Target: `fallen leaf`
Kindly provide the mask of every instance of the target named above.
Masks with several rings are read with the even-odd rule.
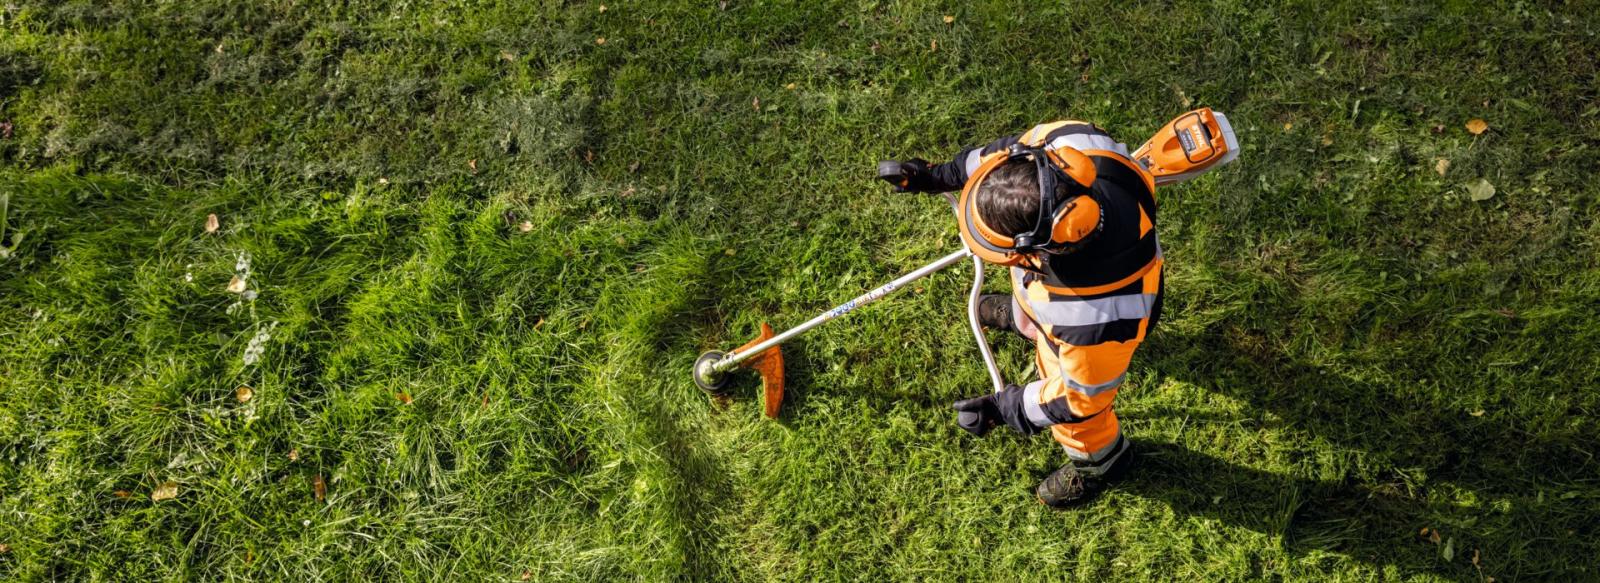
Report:
[[[298,460],[300,456],[299,452],[297,448],[293,448],[287,455],[289,461],[293,462]]]
[[[11,551],[11,547],[7,544],[0,543],[0,554],[6,554]],[[526,580],[526,577],[523,578]]]
[[[241,275],[234,275],[226,288],[229,293],[243,293],[246,289],[246,281]]]
[[[133,494],[126,490],[117,490],[112,493],[116,498],[123,499],[129,498]]]
[[[636,173],[640,167],[642,163],[636,161],[628,166],[628,171],[631,173]]]
[[[759,112],[760,108],[760,102],[759,97],[755,97],[757,98],[753,98],[752,104],[754,109]]]
[[[607,11],[607,9],[606,5],[602,4],[598,6],[598,11],[602,13]]]
[[[506,62],[514,62],[516,59],[516,55],[510,51],[502,50],[499,55],[500,59]]]
[[[151,493],[151,500],[157,502],[176,498],[178,491],[178,485],[174,482],[168,481],[157,486]]]
[[[615,238],[615,243],[619,246],[625,246],[627,242],[626,238],[620,235]]]
[[[520,576],[520,580],[525,581],[530,580],[532,576],[532,572],[528,570],[524,570]]]
[[[387,185],[391,182],[385,177],[379,177],[377,181],[379,185]]]
[[[469,159],[467,164],[470,170],[475,173],[477,170],[477,159]]]
[[[942,17],[945,24],[951,24],[955,21],[955,17],[952,15],[946,15]]]
[[[224,53],[224,42],[219,42],[214,49],[215,53],[220,54]]]
[[[595,155],[592,149],[586,149],[584,155],[584,159],[585,163],[592,164],[594,159]]]
[[[595,44],[598,45],[602,45],[606,44],[606,38],[604,37],[600,37],[595,40]]]
[[[525,233],[533,231],[533,224],[529,221],[522,221],[518,227],[520,231]]]
[[[1480,567],[1480,555],[1479,550],[1475,548],[1472,555],[1471,562],[1475,567]]]
[[[797,88],[797,84],[792,82],[788,84],[784,87],[788,90],[794,90]]]
[[[737,253],[736,252],[733,248],[728,248],[724,250],[724,254],[727,256],[733,256]]]
[[[1321,143],[1322,145],[1327,146],[1332,145],[1334,141],[1330,135],[1326,135],[1322,138]]]
[[[316,474],[313,479],[312,484],[315,499],[319,502],[324,501],[326,493],[326,482],[321,474]]]
[[[1484,133],[1488,128],[1488,123],[1481,119],[1475,118],[1468,121],[1465,125],[1466,129],[1473,135],[1478,135]]]
[[[215,233],[220,227],[220,222],[218,216],[213,213],[207,215],[205,226],[205,231],[208,233]]]
[[[1294,125],[1290,122],[1286,122],[1283,126],[1283,131],[1287,132],[1291,130],[1293,126]]]
[[[625,198],[631,196],[636,193],[636,189],[634,187],[630,186],[621,193],[620,192],[620,196]]]
[[[727,11],[728,4],[727,0],[723,0],[719,2],[719,9],[723,11]]]
[[[1466,187],[1472,201],[1482,201],[1490,199],[1495,195],[1496,191],[1495,187],[1485,179],[1480,179],[1479,181]]]
[[[1437,134],[1442,134],[1446,129],[1444,125],[1440,124],[1433,126],[1432,133]]]
[[[1435,167],[1436,172],[1441,176],[1445,175],[1450,165],[1450,160],[1441,158],[1437,160]]]
[[[409,394],[404,392],[396,393],[396,398],[404,404],[408,405],[412,403],[413,399]]]
[[[1441,542],[1441,536],[1437,530],[1432,530],[1428,532],[1428,537],[1431,542],[1437,545]]]
[[[937,51],[938,49],[938,44],[936,39],[930,41],[930,50],[933,51]]]
[[[253,389],[247,385],[241,385],[236,388],[235,395],[236,399],[241,403],[249,402],[253,397]]]

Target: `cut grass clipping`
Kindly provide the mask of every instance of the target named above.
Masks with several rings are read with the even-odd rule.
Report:
[[[1597,12],[1577,6],[1402,3],[1240,4],[826,2],[260,3],[17,2],[0,14],[0,579],[543,580],[1588,580],[1598,577],[1600,268],[1596,267]],[[1055,118],[1087,119],[1135,143],[1178,113],[1206,105],[1229,114],[1246,148],[1238,164],[1159,194],[1168,297],[1162,326],[1137,355],[1117,410],[1142,459],[1128,481],[1086,508],[1058,514],[1032,501],[1032,486],[1064,460],[1054,444],[1005,434],[977,441],[956,428],[949,403],[989,385],[963,321],[967,274],[953,269],[785,346],[788,392],[779,422],[762,421],[755,379],[741,379],[730,402],[710,402],[688,380],[695,354],[744,342],[764,320],[782,329],[956,248],[956,231],[938,198],[894,195],[870,179],[877,159],[939,156]],[[1008,378],[1031,375],[1029,346],[995,338]]]

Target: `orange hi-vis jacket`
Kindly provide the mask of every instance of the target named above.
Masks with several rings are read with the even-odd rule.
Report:
[[[1162,293],[1162,256],[1156,232],[1155,179],[1131,158],[1128,148],[1094,125],[1074,120],[1039,125],[1019,136],[1003,138],[984,147],[964,150],[951,162],[932,167],[929,172],[952,190],[960,188],[977,168],[983,156],[1019,142],[1048,149],[1075,148],[1090,157],[1098,173],[1092,187],[1105,209],[1104,231],[1076,252],[1062,255],[1037,255],[1011,270],[1015,314],[1019,329],[1030,331],[1037,350],[1036,363],[1042,378],[1026,384],[1023,400],[1029,422],[1042,429],[1047,427],[1074,460],[1097,462],[1112,452],[1121,433],[1112,405],[1126,375],[1132,355],[1159,318]]]

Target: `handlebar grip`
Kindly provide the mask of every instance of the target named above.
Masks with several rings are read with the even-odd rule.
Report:
[[[893,160],[887,160],[878,162],[877,173],[877,178],[885,181],[897,186],[904,187],[908,185],[908,179],[903,168],[903,164],[899,161]]]

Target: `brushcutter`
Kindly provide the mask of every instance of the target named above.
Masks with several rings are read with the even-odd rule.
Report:
[[[972,261],[974,275],[968,298],[967,313],[969,324],[995,392],[1006,387],[979,323],[978,308],[984,277],[984,261],[964,247],[826,311],[791,329],[777,334],[767,322],[760,323],[760,332],[755,339],[729,352],[712,350],[701,354],[693,364],[692,377],[699,389],[713,395],[727,395],[730,379],[728,375],[736,366],[755,370],[762,379],[765,417],[777,418],[784,394],[784,367],[781,344],[825,323],[844,316],[868,304],[878,301],[911,283],[965,260]],[[1232,162],[1239,155],[1239,146],[1231,125],[1223,114],[1204,108],[1181,115],[1167,124],[1133,153],[1134,160],[1149,171],[1157,185],[1176,184],[1193,178],[1211,169]],[[895,184],[905,184],[903,165],[897,161],[879,162],[877,178]],[[945,197],[960,216],[956,196],[946,193]]]

